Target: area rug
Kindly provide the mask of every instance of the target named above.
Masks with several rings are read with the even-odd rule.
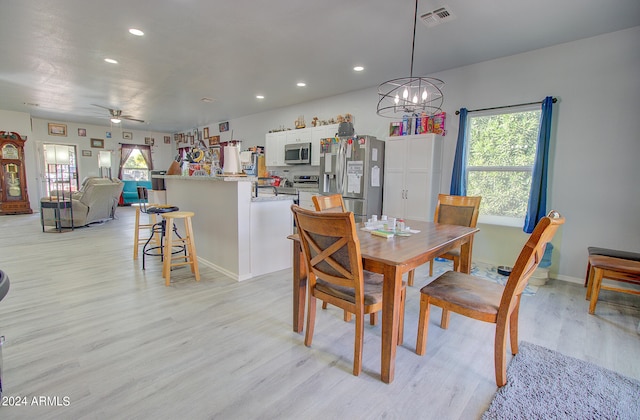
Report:
[[[632,379],[590,363],[523,341],[519,347],[519,352],[512,360],[507,369],[508,384],[499,389],[489,408],[482,416],[483,420],[496,419],[640,419],[640,381]]]

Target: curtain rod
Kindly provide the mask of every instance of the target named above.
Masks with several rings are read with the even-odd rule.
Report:
[[[480,109],[470,110],[467,111],[468,113],[481,111],[492,110],[502,109],[516,107],[530,105],[536,104],[540,104],[544,101],[537,101],[535,102],[524,103],[518,104],[510,105],[494,107]],[[553,104],[557,102],[557,98],[554,97],[552,100]],[[455,110],[455,115],[459,115],[460,111],[458,109],[456,112]]]

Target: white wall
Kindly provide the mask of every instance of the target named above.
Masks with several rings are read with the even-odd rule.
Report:
[[[584,276],[588,245],[640,251],[640,130],[640,27],[630,29],[447,71],[432,75],[445,81],[445,110],[447,115],[441,191],[448,194],[458,125],[454,112],[461,107],[472,109],[539,101],[549,94],[560,99],[554,106],[554,122],[551,148],[548,208],[559,210],[568,220],[556,236],[552,274],[556,278],[580,282]],[[234,129],[234,138],[246,140],[243,145],[264,144],[264,133],[281,125],[292,127],[298,115],[304,115],[308,125],[314,115],[324,119],[349,112],[354,115],[356,132],[385,138],[390,120],[375,115],[377,90],[372,88],[299,105],[232,120],[229,125]],[[474,246],[474,259],[500,264],[512,265],[526,237],[521,229],[482,225]]]

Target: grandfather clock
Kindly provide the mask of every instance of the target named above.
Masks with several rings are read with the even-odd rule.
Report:
[[[12,132],[0,131],[0,215],[17,214],[29,214],[33,213],[30,206],[27,190],[26,176],[24,162],[24,144],[25,142],[18,133]]]

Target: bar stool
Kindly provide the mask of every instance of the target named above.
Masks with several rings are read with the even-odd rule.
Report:
[[[134,236],[133,259],[137,260],[138,256],[139,246],[147,244],[149,242],[149,238],[140,236],[141,231],[152,231],[151,237],[154,243],[158,246],[160,245],[160,238],[153,233],[153,227],[157,222],[156,217],[156,213],[150,213],[147,211],[148,199],[148,192],[146,187],[140,186],[137,187],[138,201],[138,206],[136,207]],[[140,223],[141,214],[146,214],[148,223]]]
[[[188,211],[173,211],[175,212],[164,213],[161,215],[166,225],[171,226],[175,226],[175,220],[180,219],[184,221],[185,237],[181,238],[175,229],[165,229],[164,238],[163,278],[164,276],[166,286],[170,286],[170,275],[172,267],[175,267],[187,265],[191,266],[191,272],[195,274],[196,281],[200,281],[200,275],[198,265],[193,233],[192,223],[191,219],[195,213]],[[171,250],[176,246],[184,246],[186,252],[185,256],[174,256]],[[173,237],[173,232],[176,232],[177,239]],[[185,260],[176,262],[173,260]]]
[[[148,238],[143,247],[143,270],[145,270],[145,256],[151,256],[160,257],[162,262],[164,259],[164,246],[163,242],[166,235],[167,226],[170,226],[169,230],[176,233],[177,237],[181,239],[181,238],[174,223],[167,225],[164,219],[152,225],[151,236]],[[179,211],[179,208],[175,206],[165,205],[155,205],[147,209],[147,213],[155,215],[161,215],[167,213]],[[184,253],[186,257],[186,247],[179,244],[170,248],[170,253],[172,254]]]

